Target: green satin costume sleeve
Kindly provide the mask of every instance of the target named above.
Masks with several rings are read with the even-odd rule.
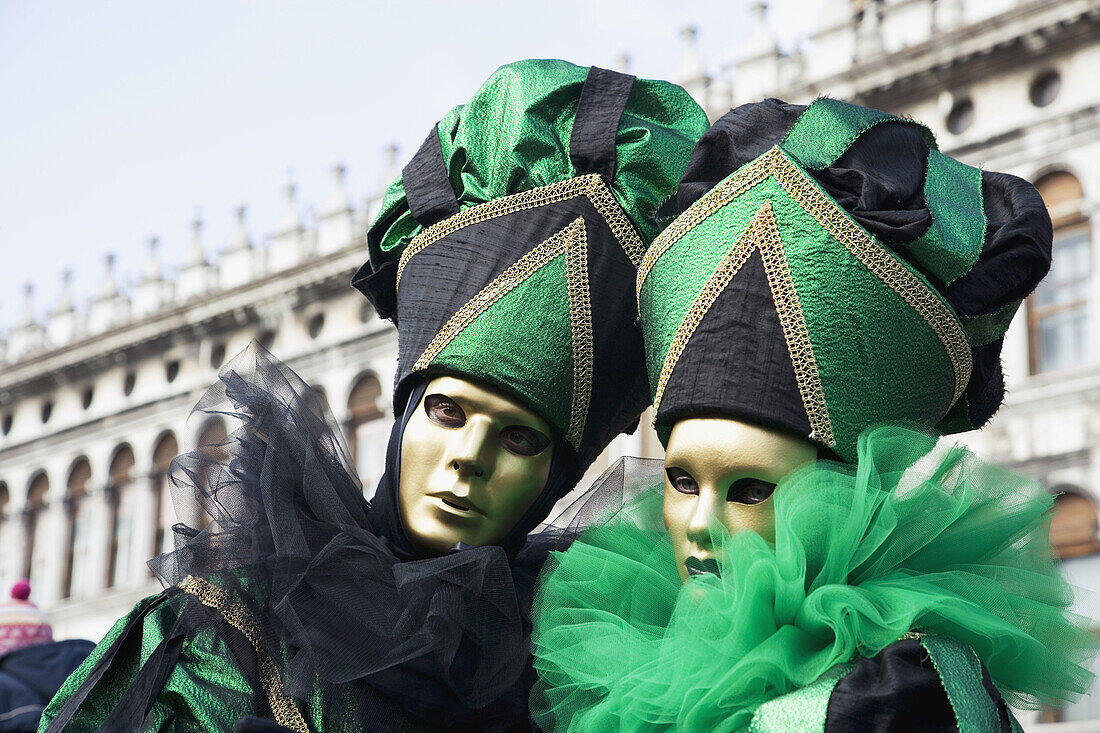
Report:
[[[257,696],[235,651],[228,649],[232,637],[218,633],[215,626],[206,625],[194,636],[183,640],[179,655],[139,729],[143,731],[179,730],[230,731],[238,719],[246,715],[258,715]],[[64,729],[78,733],[98,730],[122,699],[161,642],[170,634],[185,613],[203,613],[196,599],[188,597],[177,589],[171,589],[138,604],[130,614],[119,620],[82,665],[71,675],[45,710],[39,730],[45,732],[63,706],[97,668],[131,622],[140,625],[140,643],[115,655],[107,672],[97,681]]]
[[[243,716],[271,719],[295,733],[358,730],[356,691],[350,686],[338,686],[327,693],[341,699],[322,701],[320,690],[309,701],[296,701],[283,693],[281,679],[282,661],[257,651],[262,631],[248,609],[212,583],[192,578],[181,585],[141,601],[109,631],[85,662],[71,675],[44,711],[38,733],[46,733],[55,719],[64,714],[58,724],[65,731],[131,730],[136,731],[231,731]],[[85,695],[74,710],[64,710],[72,698]],[[120,711],[125,708],[133,711],[120,722]],[[401,730],[419,730],[406,720]],[[165,647],[173,649],[172,655],[158,654]]]

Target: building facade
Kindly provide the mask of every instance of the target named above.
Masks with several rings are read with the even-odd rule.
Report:
[[[154,240],[140,282],[127,294],[117,287],[114,260],[109,258],[100,291],[88,308],[78,310],[65,293],[43,322],[37,322],[29,301],[22,321],[6,335],[0,374],[0,588],[29,576],[34,598],[51,616],[57,636],[97,638],[138,599],[160,588],[144,562],[172,546],[172,524],[203,522],[197,503],[174,504],[166,476],[174,455],[222,440],[234,426],[218,418],[189,417],[194,405],[216,379],[217,368],[255,339],[282,358],[326,398],[345,433],[365,484],[372,486],[380,474],[389,426],[388,386],[393,377],[396,336],[389,324],[378,319],[364,298],[349,287],[350,276],[364,259],[363,235],[369,203],[355,212],[343,187],[344,169],[336,168],[333,192],[321,216],[304,222],[291,187],[287,189],[287,213],[271,235],[254,244],[239,210],[237,232],[212,263],[204,256],[201,220],[192,224],[190,255],[173,278],[164,277]]]
[[[113,259],[108,258],[100,292],[86,309],[64,293],[45,319],[37,319],[28,289],[25,316],[0,340],[0,590],[21,577],[31,578],[34,599],[52,616],[57,636],[97,638],[135,602],[159,587],[143,563],[171,546],[172,523],[199,520],[194,504],[173,505],[165,473],[173,455],[222,439],[234,426],[188,415],[215,378],[218,368],[253,339],[259,340],[324,395],[346,438],[368,492],[381,472],[384,447],[392,416],[389,401],[396,351],[396,334],[347,283],[365,256],[364,233],[379,197],[353,205],[344,187],[343,168],[336,167],[332,192],[317,216],[304,219],[292,186],[286,189],[286,214],[270,234],[254,242],[241,209],[237,231],[212,262],[204,255],[201,221],[193,222],[189,257],[169,278],[153,242],[137,286],[121,290]],[[1055,223],[1055,258],[1052,273],[1022,308],[1004,341],[1007,404],[986,430],[963,437],[981,455],[1035,478],[1060,495],[1052,533],[1068,574],[1079,584],[1100,593],[1100,544],[1097,539],[1097,502],[1100,498],[1100,273],[1091,264],[1100,227],[1100,0],[827,0],[817,30],[795,51],[779,49],[762,2],[755,5],[752,39],[716,64],[698,56],[692,30],[683,31],[680,64],[669,72],[717,118],[731,106],[772,96],[804,104],[822,93],[915,118],[936,130],[941,150],[970,164],[1018,175],[1038,185]],[[1100,693],[1072,707],[1027,718],[1028,730],[1100,731]],[[619,455],[660,455],[656,437],[645,428],[614,443],[591,471],[597,472]],[[1100,618],[1100,602],[1083,598],[1078,609],[1092,619]]]

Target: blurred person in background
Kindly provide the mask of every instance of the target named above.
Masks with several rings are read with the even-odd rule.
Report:
[[[94,646],[93,642],[80,639],[54,641],[51,627],[45,614],[29,599],[31,588],[28,580],[20,579],[11,588],[10,600],[0,603],[0,733],[27,733],[36,731],[45,706],[72,672],[88,655]]]

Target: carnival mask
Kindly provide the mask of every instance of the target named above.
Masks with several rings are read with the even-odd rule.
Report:
[[[816,457],[816,449],[808,442],[786,433],[731,419],[708,418],[681,420],[674,425],[668,441],[665,460],[666,475],[663,514],[681,579],[718,570],[710,532],[711,522],[718,521],[732,533],[750,529],[771,542],[774,538],[774,511],[771,497],[778,482],[790,471]]]
[[[495,544],[503,540],[539,496],[547,482],[553,451],[550,426],[523,404],[481,384],[455,377],[438,377],[429,383],[419,406],[408,421],[402,438],[399,483],[399,512],[404,529],[416,548],[427,555],[440,556],[459,542],[476,546]]]

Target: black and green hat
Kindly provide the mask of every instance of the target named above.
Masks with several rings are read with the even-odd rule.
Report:
[[[638,297],[658,433],[664,440],[676,421],[697,416],[732,416],[804,436],[852,461],[859,432],[879,422],[910,421],[954,433],[982,426],[1000,406],[1004,392],[999,355],[1003,334],[1018,306],[1048,270],[1052,235],[1050,220],[1035,188],[1020,178],[971,168],[938,151],[933,135],[919,123],[831,99],[818,99],[807,107],[772,99],[734,109],[708,129],[694,152],[668,213],[680,215],[649,248],[638,273]]]
[[[576,454],[582,471],[618,433],[631,428],[648,402],[641,337],[637,329],[634,287],[637,265],[658,230],[654,217],[657,207],[671,196],[707,121],[701,108],[677,85],[554,60],[528,60],[504,66],[493,74],[467,105],[453,109],[436,126],[387,193],[380,212],[368,233],[369,260],[352,283],[368,296],[382,317],[392,318],[398,327],[399,349],[394,401],[399,411],[413,386],[427,376],[449,373],[476,378],[521,399],[550,423]]]

